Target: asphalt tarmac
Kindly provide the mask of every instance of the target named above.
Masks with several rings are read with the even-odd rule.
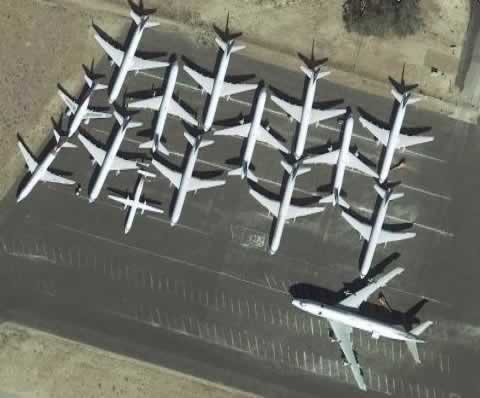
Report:
[[[84,189],[77,197],[72,186],[39,184],[25,201],[16,205],[14,189],[0,207],[0,284],[3,298],[2,317],[19,321],[269,397],[366,396],[355,385],[349,368],[343,366],[338,346],[328,340],[328,322],[301,313],[290,304],[292,295],[334,301],[345,284],[358,287],[359,260],[364,244],[353,229],[340,217],[340,210],[329,206],[322,214],[297,219],[286,226],[279,251],[273,257],[267,254],[273,219],[248,193],[248,183],[226,175],[243,144],[236,138],[216,137],[214,146],[201,149],[195,170],[206,176],[211,171],[225,172],[226,186],[188,194],[179,224],[173,228],[169,226],[169,212],[175,190],[153,167],[158,177],[145,185],[144,197],[165,209],[166,214],[137,214],[130,234],[123,234],[124,209],[106,197],[111,191],[132,194],[137,176],[135,172],[111,173],[96,203],[88,204],[88,189],[95,174],[87,152],[75,137],[78,150],[63,149],[52,167],[72,174]],[[387,223],[417,232],[416,238],[376,248],[373,275],[400,265],[406,269],[382,291],[395,312],[389,313],[373,296],[364,309],[379,318],[404,323],[403,314],[423,299],[429,300],[415,316],[420,320],[434,320],[434,324],[425,334],[427,343],[419,347],[422,365],[416,366],[403,343],[374,338],[354,330],[353,339],[371,396],[434,398],[478,397],[480,384],[474,377],[479,358],[478,268],[476,262],[479,252],[477,241],[480,184],[474,174],[480,146],[477,128],[438,114],[419,111],[412,106],[407,110],[406,127],[430,127],[436,141],[396,154],[395,161],[405,160],[402,167],[391,171],[390,180],[402,182],[395,190],[406,196],[389,204]],[[377,163],[382,150],[357,120],[358,107],[388,124],[394,102],[320,80],[317,87],[316,101],[344,100],[357,113],[352,142],[372,163]],[[227,76],[255,73],[254,81],[261,81],[301,101],[305,76],[246,58],[239,52],[232,56]],[[140,46],[143,50],[183,54],[200,67],[213,71],[216,53],[215,47],[198,47],[186,36],[160,29],[146,32]],[[257,143],[253,159],[260,186],[278,196],[284,176],[280,153]],[[347,170],[344,183],[345,197],[358,214],[371,218],[376,199],[372,179]],[[318,166],[296,180],[295,200],[314,204],[332,178],[332,167]],[[137,149],[152,125],[153,112],[143,111],[135,116],[145,127],[128,131],[120,151],[145,162],[150,155]],[[180,120],[169,118],[164,133],[170,161],[180,167],[187,145]],[[306,148],[313,153],[338,140],[340,126],[336,119],[310,127]],[[215,121],[228,120],[250,112],[254,92],[220,100]],[[201,113],[207,100],[187,74],[181,71],[175,92],[195,113]],[[291,148],[297,127],[268,99],[264,116]],[[124,87],[131,96],[162,85],[165,69],[130,75]],[[83,130],[102,145],[108,143],[114,119],[90,122]],[[106,107],[106,93],[98,93],[92,104]],[[97,69],[110,75],[109,65],[104,59]],[[401,66],[391,76],[400,79]]]

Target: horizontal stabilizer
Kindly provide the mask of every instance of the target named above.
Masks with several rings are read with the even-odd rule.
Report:
[[[416,327],[411,330],[410,329],[410,333],[416,336],[420,336],[425,330],[433,324],[433,322],[431,321],[425,321]]]
[[[338,194],[333,193],[319,200],[319,203],[332,203],[335,207],[338,203],[339,204],[344,208],[350,208],[350,206],[343,198],[343,197]]]
[[[387,198],[389,201],[394,200],[400,198],[404,196],[404,193],[393,193],[391,189],[386,190],[381,187],[377,184],[376,185],[375,183],[374,188],[379,195],[380,196],[384,199],[387,194]]]
[[[250,180],[254,182],[258,182],[258,179],[252,171],[248,168],[244,166],[240,167],[232,170],[228,172],[228,175],[236,176],[240,176],[243,180],[246,177]],[[245,172],[246,169],[246,174]]]
[[[290,175],[291,175],[293,171],[293,167],[288,163],[284,160],[281,160],[281,164],[285,171]]]
[[[145,170],[139,169],[137,170],[138,174],[139,174],[143,176],[151,178],[155,178],[157,176],[153,173]]]
[[[213,143],[214,145],[214,141],[212,140],[202,140],[200,143],[200,148],[201,148],[212,145]]]
[[[64,140],[62,144],[62,147],[69,148],[77,148],[77,145],[74,144],[69,142],[64,138]],[[58,144],[62,138],[56,129],[53,129],[53,133],[56,141],[57,143]]]
[[[113,114],[115,118],[120,125],[123,125],[124,118],[121,114],[116,111],[114,111]]]
[[[128,128],[137,128],[142,126],[143,124],[142,122],[132,121],[131,120],[128,124]]]
[[[141,16],[136,13],[135,11],[131,10],[130,13],[130,15],[133,20],[136,24],[136,25],[140,25],[142,20]]]
[[[192,147],[195,148],[196,142],[196,140],[192,135],[185,131],[184,134],[184,136]]]

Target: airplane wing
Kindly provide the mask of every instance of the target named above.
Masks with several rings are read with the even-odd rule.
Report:
[[[171,98],[168,107],[168,111],[169,113],[178,117],[190,124],[193,125],[198,125],[198,123],[196,119],[191,115],[173,98]]]
[[[186,65],[184,65],[184,69],[191,77],[191,78],[197,82],[197,84],[201,86],[203,90],[207,91],[210,95],[212,93],[214,80],[215,79],[205,76],[189,67]]]
[[[350,366],[354,378],[358,386],[361,390],[366,391],[367,389],[365,381],[362,375],[362,372],[353,349],[353,344],[351,339],[352,329],[351,327],[335,321],[329,320],[330,326],[338,342],[346,360]]]
[[[368,241],[370,237],[372,227],[369,224],[363,223],[359,221],[348,213],[344,211],[342,211],[341,215],[354,229],[358,231],[363,238]]]
[[[237,84],[233,83],[226,82],[224,81],[222,86],[221,95],[223,97],[224,97],[240,93],[251,90],[256,89],[257,85],[255,84],[235,83]]]
[[[31,156],[29,152],[21,141],[19,140],[17,143],[20,149],[22,156],[23,156],[29,170],[31,174],[32,173],[34,172],[38,165],[38,164],[35,159]]]
[[[382,229],[379,235],[377,243],[380,244],[390,242],[403,240],[415,237],[417,233],[411,232],[406,232],[408,233],[400,232],[387,231],[383,229]]]
[[[435,137],[427,136],[411,136],[404,134],[399,134],[397,146],[397,148],[404,148],[415,145],[433,141]]]
[[[178,189],[180,186],[182,175],[181,173],[175,170],[173,170],[154,159],[152,159],[152,163],[157,169],[163,175],[170,180],[173,185]]]
[[[145,202],[139,202],[137,206],[138,209],[153,212],[158,213],[160,214],[165,212],[161,209],[154,207],[150,205]]]
[[[388,282],[396,276],[402,273],[404,269],[400,267],[397,267],[386,274],[382,276],[375,281],[370,283],[358,291],[346,297],[346,298],[339,302],[339,306],[340,305],[352,308],[358,308],[364,301],[368,300],[369,296],[373,293],[380,288],[385,286]]]
[[[370,131],[385,147],[387,145],[390,133],[390,131],[377,126],[363,117],[360,117],[359,120],[363,127]]]
[[[340,116],[341,115],[346,113],[346,109],[334,109],[328,110],[312,109],[311,112],[309,124],[313,124],[321,121]]]
[[[259,126],[259,129],[257,139],[271,146],[272,147],[285,153],[289,153],[288,149],[283,145],[275,138],[274,138],[272,134],[262,126]]]
[[[102,165],[106,155],[106,151],[102,149],[97,146],[83,135],[79,133],[78,137],[81,142],[89,153],[99,165]],[[135,161],[124,159],[116,155],[111,166],[110,170],[121,170],[138,169],[137,162]]]
[[[188,191],[198,191],[196,190],[211,188],[223,185],[226,183],[226,180],[201,179],[201,178],[194,177],[192,176],[189,182],[188,187]]]
[[[41,179],[43,181],[49,182],[58,183],[66,185],[71,185],[76,184],[76,181],[54,174],[47,170],[46,170]]]
[[[84,119],[100,119],[109,118],[113,115],[109,113],[99,112],[88,110],[84,117]]]
[[[298,122],[300,122],[303,108],[300,106],[292,104],[273,95],[271,95],[271,100],[275,103],[290,116],[296,120]]]
[[[294,219],[298,217],[301,217],[318,213],[322,212],[325,208],[323,207],[318,207],[298,206],[290,204],[287,214],[287,219]]]
[[[164,67],[168,66],[169,64],[168,62],[144,59],[136,56],[134,56],[132,60],[132,62],[129,68],[129,70],[133,70],[135,71],[152,69]]]
[[[338,150],[334,150],[323,154],[315,155],[307,158],[303,163],[308,164],[314,164],[321,163],[326,164],[333,165],[337,164],[340,151]]]
[[[268,198],[251,188],[250,187],[249,192],[262,206],[263,206],[271,213],[276,217],[278,216],[280,205],[279,201],[278,201]]]
[[[97,164],[102,165],[105,157],[106,156],[106,152],[102,149],[98,147],[83,135],[80,133],[79,135],[78,133],[78,138],[92,157],[93,157]]]
[[[127,198],[120,197],[112,195],[108,195],[108,198],[124,205],[124,206],[128,206],[130,207],[132,206],[134,201],[131,199],[127,197]]]
[[[132,102],[128,104],[128,108],[132,108],[136,109],[141,108],[145,108],[153,110],[159,110],[163,97],[164,96],[157,96],[149,98]]]
[[[76,103],[67,95],[61,90],[59,88],[58,91],[59,95],[69,109],[71,114],[74,114],[76,111],[78,107],[77,103]]]
[[[246,124],[242,124],[224,129],[215,131],[214,135],[235,136],[246,138],[247,138],[250,130],[251,124],[252,123],[244,123]]]
[[[134,203],[134,201],[133,200],[129,198],[125,198],[112,195],[108,195],[109,198],[124,205],[125,206],[132,207]],[[163,210],[159,209],[147,204],[146,202],[139,202],[137,205],[137,209],[150,211],[158,213],[163,213]]]
[[[104,50],[107,54],[117,66],[120,66],[123,60],[124,54],[124,52],[114,47],[105,40],[97,33],[96,35],[95,33],[95,39]]]
[[[347,156],[347,163],[348,167],[355,169],[365,174],[375,178],[378,178],[378,174],[368,166],[356,156],[350,152],[349,152]]]

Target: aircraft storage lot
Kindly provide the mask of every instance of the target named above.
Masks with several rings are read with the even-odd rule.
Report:
[[[308,317],[291,306],[290,287],[303,282],[335,291],[358,276],[358,259],[363,243],[335,209],[329,208],[322,214],[297,220],[287,226],[278,253],[271,258],[266,252],[272,221],[248,193],[246,182],[229,176],[225,187],[189,194],[178,226],[170,228],[167,215],[137,217],[129,236],[123,234],[124,216],[118,205],[106,199],[106,188],[93,206],[85,199],[92,170],[86,150],[62,150],[53,167],[72,172],[85,188],[80,199],[73,194],[73,188],[40,184],[20,206],[14,206],[14,191],[4,202],[1,215],[1,268],[2,292],[16,295],[20,312],[11,313],[27,322],[48,321],[40,325],[138,356],[268,396],[314,395],[324,391],[358,397],[349,369],[342,366],[337,345],[329,343],[327,322]],[[426,334],[427,344],[419,348],[424,364],[417,368],[402,343],[372,339],[366,334],[354,331],[354,342],[370,390],[401,397],[466,397],[478,395],[479,385],[472,377],[478,354],[475,350],[478,313],[469,307],[478,300],[476,288],[476,211],[478,184],[468,173],[476,169],[478,141],[476,128],[435,114],[416,112],[412,106],[407,112],[407,126],[431,126],[435,141],[396,155],[407,159],[406,167],[391,173],[403,183],[397,190],[406,195],[389,206],[389,222],[415,222],[416,239],[377,248],[375,264],[397,251],[401,256],[388,267],[403,265],[407,270],[384,290],[392,307],[403,312],[423,297],[430,299],[417,316],[436,321]],[[242,58],[241,52],[232,56],[228,75],[251,73],[293,97],[302,98],[303,76]],[[142,49],[183,53],[199,66],[212,70],[216,49],[198,49],[178,34],[149,31],[143,36]],[[344,99],[347,105],[360,106],[379,119],[388,120],[392,103],[322,81],[318,83],[317,100]],[[241,140],[217,136],[214,146],[200,150],[196,171],[233,168],[224,161],[239,155]],[[262,186],[278,194],[283,173],[280,164],[281,154],[257,144],[253,160]],[[344,185],[350,205],[366,214],[373,209],[375,196],[370,178],[347,172]],[[309,197],[330,181],[332,168],[319,166],[297,180],[296,198]],[[172,162],[180,166],[186,146],[180,121],[169,119],[165,133]],[[251,93],[220,102],[215,120],[227,119],[250,111]],[[176,92],[192,108],[202,110],[205,99],[185,73],[180,74]],[[291,147],[294,127],[269,100],[265,116]],[[159,87],[165,69],[130,76],[126,85],[129,92]],[[145,198],[161,202],[167,210],[174,191],[162,176],[146,185]],[[335,120],[309,130],[307,149],[339,138]],[[353,143],[370,159],[376,161],[382,147],[376,147],[368,132],[355,123]],[[132,171],[109,176],[106,187],[132,192],[136,176]],[[106,142],[114,120],[92,123],[85,129],[102,143]],[[132,153],[144,139],[131,130],[121,150]],[[143,111],[137,119],[150,126],[152,114]],[[94,99],[95,104],[107,104],[104,92]]]

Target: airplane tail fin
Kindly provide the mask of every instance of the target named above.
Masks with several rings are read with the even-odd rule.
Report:
[[[404,193],[393,193],[392,189],[391,188],[387,190],[384,189],[377,184],[375,184],[374,187],[377,193],[383,198],[387,197],[389,201],[394,200],[400,198],[404,196]]]
[[[391,92],[394,97],[398,103],[402,103],[405,95],[407,95],[411,92],[409,91],[408,91],[402,94],[395,88],[395,87],[391,89]],[[422,100],[422,98],[420,97],[413,97],[409,96],[407,100],[407,104],[409,105],[414,104]]]
[[[407,339],[406,343],[407,347],[412,355],[412,356],[414,360],[417,364],[421,363],[419,356],[418,350],[417,343],[422,341],[414,341],[412,340],[408,341]],[[429,327],[434,323],[431,321],[425,321],[416,327],[412,329],[409,333],[415,336],[419,336]]]

